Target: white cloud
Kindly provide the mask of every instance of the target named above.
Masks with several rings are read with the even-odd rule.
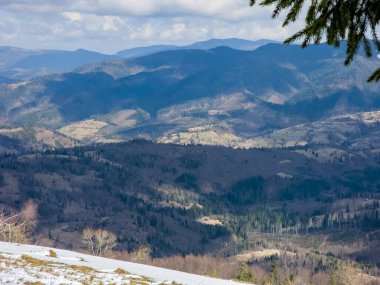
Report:
[[[298,25],[283,30],[280,20],[272,20],[270,16],[270,9],[261,7],[250,8],[247,0],[58,0],[0,0],[0,19],[7,19],[0,21],[0,45],[16,45],[28,48],[40,48],[71,49],[84,48],[108,52],[114,52],[128,47],[155,44],[185,44],[210,38],[225,38],[236,37],[252,39],[268,38],[282,40],[294,32]],[[11,24],[3,25],[6,21]]]
[[[111,0],[82,0],[72,5],[71,7],[80,11],[98,14],[106,14],[123,15],[141,17],[177,17],[181,16],[192,17],[210,17],[228,20],[233,20],[238,21],[250,18],[256,14],[257,18],[264,10],[266,15],[269,15],[269,8],[260,8],[261,12],[259,13],[254,9],[248,7],[248,0],[161,0]]]
[[[80,13],[76,12],[63,12],[62,15],[63,16],[68,19],[69,19],[70,22],[80,22],[82,19],[82,15]]]
[[[120,17],[116,16],[100,16],[92,14],[82,14],[78,12],[63,12],[61,15],[65,18],[72,24],[74,24],[82,29],[89,31],[97,31],[114,32],[119,30],[119,28],[123,26],[124,22]]]
[[[0,7],[9,11],[20,13],[52,13],[64,10],[68,10],[101,15],[116,15],[150,17],[198,16],[215,17],[228,20],[239,20],[252,16],[254,10],[248,7],[248,0],[158,0],[69,0],[34,0],[33,2],[25,0],[1,0]],[[262,11],[268,8],[261,8]]]

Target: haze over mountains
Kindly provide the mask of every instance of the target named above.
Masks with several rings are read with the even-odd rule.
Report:
[[[137,57],[167,50],[192,49],[203,49],[201,50],[211,49],[220,46],[225,46],[241,50],[252,50],[266,44],[275,41],[267,40],[252,41],[239,39],[213,39],[184,46],[179,46],[159,45],[127,49],[116,53],[115,55],[111,55],[80,49],[73,51],[49,50],[31,50],[6,46],[0,47],[0,75],[17,79],[29,79],[38,75],[45,75],[51,73],[56,73],[67,72],[83,65],[105,61],[110,61],[128,57]]]
[[[264,39],[255,41],[233,38],[229,39],[212,39],[204,41],[194,43],[186,46],[170,45],[156,45],[145,47],[140,47],[128,49],[118,52],[117,55],[123,57],[137,57],[147,55],[158,52],[171,50],[190,49],[198,49],[205,50],[212,49],[217,47],[224,46],[239,50],[253,50],[268,43],[272,43],[277,42],[272,40],[266,40]]]
[[[38,224],[33,233],[33,239],[46,245],[78,249],[82,247],[81,232],[84,226],[106,229],[119,237],[116,249],[122,254],[138,249],[141,244],[149,244],[154,257],[197,255],[207,254],[228,257],[228,267],[246,262],[262,265],[265,272],[271,268],[273,253],[257,261],[242,250],[286,252],[280,261],[296,269],[309,270],[310,279],[322,273],[325,279],[343,258],[354,259],[369,266],[362,269],[372,276],[379,265],[380,121],[380,85],[366,83],[367,78],[380,63],[379,55],[369,58],[360,53],[350,66],[344,67],[345,43],[337,50],[323,43],[303,49],[297,45],[286,45],[265,41],[248,41],[231,39],[201,42],[186,47],[168,46],[155,46],[126,50],[112,56],[83,50],[73,51],[28,51],[12,48],[1,48],[0,107],[0,203],[5,209],[18,209],[30,198],[38,204]],[[234,279],[233,274],[219,275]]]
[[[53,73],[66,72],[85,64],[100,62],[106,60],[114,60],[118,58],[117,56],[107,55],[80,49],[73,51],[43,50],[29,50],[11,47],[0,47],[0,75],[9,78],[21,80],[30,79],[34,77]]]
[[[221,145],[237,147],[271,147],[280,145],[275,138],[279,130],[284,129],[288,135],[280,144],[284,146],[298,146],[319,143],[325,145],[335,143],[328,135],[326,139],[314,139],[319,136],[326,137],[324,133],[340,131],[323,127],[330,118],[342,115],[374,111],[366,115],[352,115],[358,118],[373,116],[377,118],[380,106],[379,85],[366,83],[367,77],[380,61],[379,57],[367,58],[361,55],[348,67],[344,67],[345,43],[339,50],[323,44],[303,49],[296,45],[286,45],[271,43],[252,49],[257,45],[266,41],[249,42],[240,40],[211,41],[195,44],[199,49],[180,49],[164,51],[139,57],[120,59],[79,50],[75,52],[49,53],[25,57],[12,65],[41,69],[48,62],[50,68],[74,68],[70,58],[79,65],[87,61],[101,61],[87,64],[67,73],[49,75],[22,82],[5,85],[0,89],[2,98],[0,119],[2,126],[1,134],[26,141],[35,146],[69,146],[97,142],[115,142],[141,137],[160,142],[187,144],[191,143]],[[356,136],[357,130],[362,130],[366,124],[362,119],[354,120],[349,117],[340,117],[340,122],[352,131],[351,135],[343,135],[342,142],[346,144]],[[312,137],[298,134],[299,125],[311,123],[319,131]],[[238,50],[223,46],[210,49],[205,48],[224,43],[249,50]],[[365,135],[375,134],[378,127],[376,118],[371,125],[371,132]],[[53,63],[51,57],[57,58]]]

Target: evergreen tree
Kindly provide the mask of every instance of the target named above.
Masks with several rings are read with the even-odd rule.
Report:
[[[350,64],[357,53],[360,46],[363,45],[365,52],[368,57],[372,56],[374,50],[380,51],[380,43],[377,31],[380,21],[380,0],[314,0],[310,1],[300,0],[262,0],[259,5],[266,6],[275,5],[272,17],[277,18],[283,10],[288,10],[287,14],[283,23],[284,26],[296,21],[305,5],[309,5],[307,11],[304,28],[286,40],[285,43],[291,43],[299,39],[303,39],[302,47],[307,47],[312,41],[316,44],[320,43],[325,37],[328,44],[339,48],[341,40],[347,40],[347,47],[345,65]],[[369,77],[368,82],[380,81],[380,67]],[[250,5],[253,6],[257,0],[250,0]],[[367,35],[369,35],[373,38],[373,45]]]
[[[279,265],[277,261],[275,261],[271,266],[270,284],[273,285],[281,285],[279,274]]]
[[[254,282],[253,274],[252,273],[249,267],[246,263],[241,263],[239,266],[238,270],[238,274],[237,279],[238,281],[247,282]]]

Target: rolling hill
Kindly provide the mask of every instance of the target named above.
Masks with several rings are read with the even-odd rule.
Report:
[[[117,285],[126,284],[136,284],[136,282],[147,285],[155,285],[159,284],[163,285],[178,284],[188,285],[199,284],[211,285],[215,284],[226,285],[237,285],[242,283],[229,280],[223,280],[150,266],[104,258],[88,255],[77,252],[37,246],[15,244],[0,242],[0,255],[2,262],[6,262],[10,265],[3,269],[0,275],[0,279],[2,283],[18,284],[35,283],[52,284],[56,283],[70,285],[79,285],[85,282],[109,283]],[[50,257],[48,252],[55,252],[57,257]]]
[[[343,264],[352,264],[356,269],[351,277],[361,280],[354,284],[376,284],[379,279],[376,271],[379,265],[380,156],[371,150],[346,155],[336,152],[324,161],[317,159],[324,154],[312,148],[238,150],[222,147],[163,145],[137,139],[128,143],[103,144],[41,152],[0,155],[0,207],[7,216],[16,213],[31,199],[37,206],[37,218],[35,226],[30,231],[30,241],[50,248],[0,244],[0,282],[5,280],[13,285],[23,281],[48,283],[52,275],[61,275],[60,283],[73,285],[77,281],[127,283],[133,274],[134,281],[146,284],[163,284],[155,282],[174,280],[183,284],[193,284],[194,280],[203,284],[235,284],[206,277],[170,271],[164,269],[106,259],[54,249],[59,248],[83,252],[82,232],[84,228],[104,229],[116,235],[117,243],[110,256],[125,260],[134,260],[139,247],[147,244],[151,249],[151,257],[144,261],[151,265],[216,277],[231,279],[241,276],[239,268],[244,264],[255,272],[252,283],[261,284],[271,276],[270,266],[289,266],[280,279],[285,280],[289,275],[302,273],[301,280],[314,280],[313,284],[329,278]]]
[[[118,57],[89,51],[82,49],[74,51],[55,51],[45,52],[41,54],[37,55],[31,55],[24,58],[19,61],[13,65],[13,68],[26,69],[45,69],[50,72],[60,72],[69,71],[83,65],[95,63],[105,61],[110,61],[118,59]]]
[[[164,256],[174,254],[200,254],[217,252],[229,255],[234,250],[237,241],[232,237],[245,235],[246,211],[252,211],[252,217],[260,226],[262,232],[271,231],[272,222],[280,216],[284,224],[295,225],[298,215],[303,216],[299,231],[323,230],[322,224],[311,225],[308,221],[329,209],[335,215],[340,208],[336,206],[343,199],[359,199],[367,196],[367,201],[361,202],[350,208],[350,213],[356,213],[357,218],[372,213],[371,208],[360,207],[363,203],[370,205],[379,198],[379,152],[363,151],[356,154],[345,155],[338,152],[330,156],[330,161],[319,161],[303,154],[309,150],[311,156],[318,156],[318,151],[308,148],[289,150],[237,150],[221,147],[162,145],[140,140],[124,143],[81,147],[36,153],[3,156],[0,160],[0,203],[2,208],[15,209],[31,198],[39,205],[39,222],[35,237],[38,241],[65,248],[79,248],[81,244],[80,234],[83,226],[104,227],[120,236],[118,250],[133,250],[140,244],[149,243],[155,256]],[[375,220],[369,224],[363,220],[360,228],[363,232],[377,227]],[[209,217],[220,221],[216,224],[210,224],[202,219]],[[308,208],[302,208],[302,201],[310,201]],[[264,212],[267,218],[263,222],[258,214]],[[294,206],[282,208],[285,204]]]
[[[253,49],[250,42],[227,40],[228,45],[240,45],[240,50],[220,45],[227,41],[212,40],[184,48],[152,47],[127,51],[124,59],[107,58],[103,61],[76,67],[71,64],[82,64],[92,60],[103,60],[101,55],[85,51],[32,54],[19,61],[17,72],[37,66],[42,69],[52,56],[58,60],[47,68],[76,69],[65,73],[48,74],[23,81],[0,83],[0,206],[6,215],[19,211],[31,198],[38,207],[38,224],[32,231],[31,241],[48,246],[78,250],[82,248],[81,233],[84,227],[102,228],[114,233],[118,242],[116,249],[120,255],[128,255],[141,245],[149,244],[154,258],[177,263],[190,257],[197,261],[204,255],[223,258],[238,268],[239,262],[246,262],[269,274],[257,275],[263,283],[277,264],[297,269],[284,272],[283,281],[294,273],[305,272],[304,280],[318,279],[325,280],[346,258],[359,265],[369,284],[374,281],[379,260],[380,144],[380,85],[366,83],[367,76],[380,64],[380,57],[367,58],[360,53],[352,65],[344,68],[345,43],[337,50],[323,43],[303,50],[300,46],[271,43]],[[280,257],[267,253],[279,252]],[[18,55],[24,51],[12,50]]]
[[[267,43],[274,42],[267,40],[250,41],[239,39],[214,39],[209,41],[199,42],[186,46],[160,45],[133,48],[118,52],[114,55],[108,55],[91,51],[80,49],[73,51],[49,50],[29,50],[20,48],[5,46],[0,47],[0,76],[6,77],[19,80],[28,80],[34,77],[55,73],[68,72],[84,65],[89,65],[105,61],[115,61],[121,58],[128,58],[139,57],[163,51],[183,49],[196,49],[205,50],[225,46],[241,50],[252,50]]]
[[[360,55],[350,67],[343,67],[344,46],[337,50],[324,44],[303,49],[296,45],[267,44],[252,51],[241,51],[225,47],[208,50],[177,50],[161,52],[141,57],[89,65],[78,69],[74,72],[45,76],[16,85],[3,86],[0,90],[2,98],[0,119],[4,128],[24,128],[27,124],[59,133],[80,143],[128,140],[139,137],[165,142],[215,144],[238,147],[249,147],[252,140],[276,131],[341,115],[372,111],[380,109],[379,85],[366,83],[367,77],[379,62],[378,58],[366,58]],[[72,132],[79,132],[82,125],[91,126],[92,132],[80,138]]]
[[[9,85],[8,84],[16,83],[19,81],[14,79],[13,79],[1,76],[0,77],[0,84],[5,84]]]
[[[265,45],[269,43],[273,43],[276,41],[262,39],[254,41],[234,38],[229,39],[212,39],[204,41],[198,42],[188,45],[184,46],[168,45],[156,45],[144,47],[138,47],[124,50],[117,53],[116,55],[126,58],[139,57],[148,55],[159,52],[173,50],[194,49],[207,50],[223,46],[232,48],[238,50],[253,50],[261,46]]]
[[[119,59],[115,56],[102,54],[81,49],[74,51],[39,50],[27,50],[10,47],[0,47],[0,75],[11,78],[21,80],[27,80],[37,76],[40,76],[53,73],[68,72],[83,65],[96,63],[108,60],[109,61]]]

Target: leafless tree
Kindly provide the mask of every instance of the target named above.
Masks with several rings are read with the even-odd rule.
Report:
[[[108,231],[103,229],[99,229],[95,230],[91,228],[85,228],[83,231],[82,236],[82,240],[87,246],[91,253],[95,255],[100,256],[104,255],[105,253],[111,250],[115,247],[117,243],[116,244],[117,239],[116,235]]]
[[[20,212],[10,213],[3,209],[0,214],[0,240],[8,242],[12,242],[23,243],[27,242],[29,238],[32,231],[36,225],[37,221],[37,205],[31,201],[27,201],[23,207]]]
[[[353,285],[360,284],[359,279],[359,275],[360,271],[358,269],[352,261],[343,261],[339,262],[338,267],[336,271],[332,273],[332,282],[329,282],[335,285]]]
[[[133,253],[133,261],[136,262],[140,263],[144,263],[150,260],[152,251],[150,246],[148,245],[140,245],[138,249]]]

